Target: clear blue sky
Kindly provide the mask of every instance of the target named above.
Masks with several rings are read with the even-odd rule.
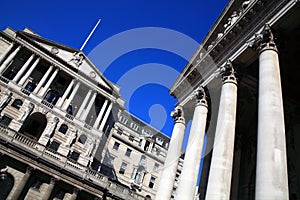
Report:
[[[187,60],[179,55],[181,50],[185,52],[185,57],[191,56],[194,51],[195,46],[189,44],[185,37],[200,43],[207,33],[229,0],[208,1],[200,0],[177,0],[169,1],[159,0],[143,1],[139,0],[123,1],[112,0],[108,1],[98,0],[73,1],[53,0],[49,1],[33,0],[1,0],[0,25],[1,30],[9,26],[16,30],[21,30],[28,27],[43,37],[79,49],[98,19],[102,19],[100,24],[83,50],[88,57],[94,62],[109,80],[120,85],[122,95],[129,99],[125,99],[130,112],[161,130],[168,135],[172,134],[173,120],[169,115],[177,101],[167,93],[170,85],[186,64]],[[128,50],[124,50],[123,54],[117,53],[107,67],[102,66],[108,58],[108,52],[112,53],[117,52],[114,48],[129,46],[132,44],[137,45]],[[106,46],[105,51],[97,49],[105,41],[116,46],[112,47]],[[135,44],[135,41],[148,40],[146,45],[141,43]],[[127,87],[133,89],[125,95]],[[158,32],[159,37],[159,41],[154,34]],[[157,43],[151,47],[151,42]],[[146,27],[156,27],[148,29]]]

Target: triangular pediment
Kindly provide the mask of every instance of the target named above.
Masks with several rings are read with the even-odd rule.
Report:
[[[114,90],[115,88],[112,83],[107,80],[103,75],[96,67],[87,57],[82,51],[51,41],[41,37],[35,34],[33,34],[22,32],[24,35],[36,44],[41,48],[45,49],[49,53],[63,61],[74,68],[77,69],[79,75],[81,75],[90,79],[94,81],[92,82],[96,82],[101,85],[100,86],[105,88],[109,90]]]

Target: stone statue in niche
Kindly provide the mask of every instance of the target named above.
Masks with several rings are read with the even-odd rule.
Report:
[[[91,156],[92,153],[94,149],[96,144],[96,140],[94,139],[90,140],[89,140],[88,144],[87,142],[87,148],[86,146],[87,149],[86,156]]]
[[[67,140],[66,144],[69,148],[73,142],[77,137],[78,133],[78,130],[76,129],[72,129],[70,135]]]
[[[82,64],[84,57],[82,53],[80,52],[74,52],[73,54],[73,58],[69,61],[72,62],[74,62],[77,67],[78,67]]]
[[[25,112],[24,110],[24,112],[20,119],[19,118],[19,122],[24,122],[26,119],[30,114],[33,110],[34,108],[34,104],[33,103],[29,103],[27,108]]]
[[[9,91],[6,92],[1,96],[0,101],[0,110],[1,110],[8,104],[12,97],[13,93]]]
[[[51,137],[52,134],[56,128],[57,125],[59,121],[60,120],[56,117],[55,116],[53,120],[50,124],[50,126],[48,130],[45,135],[47,137]]]

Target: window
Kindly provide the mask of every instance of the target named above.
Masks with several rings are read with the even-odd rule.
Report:
[[[28,92],[33,92],[36,86],[34,83],[30,82],[29,81],[25,87],[25,90],[30,91]]]
[[[127,166],[127,164],[128,163],[122,162],[119,172],[120,174],[124,174]]]
[[[153,169],[155,171],[157,171],[159,168],[159,164],[157,163],[155,163]]]
[[[146,158],[145,154],[144,156],[143,154],[140,159],[140,164],[145,164]]]
[[[68,128],[68,127],[66,124],[62,124],[59,129],[58,131],[64,134],[67,132]]]
[[[121,143],[115,142],[113,148],[114,150],[118,151],[120,144]]]
[[[155,177],[151,176],[150,181],[148,186],[150,187],[148,188],[153,188],[154,186],[155,181]]]
[[[50,90],[45,97],[45,100],[49,103],[53,105],[55,105],[59,97],[59,93],[53,90]]]
[[[17,109],[20,109],[23,103],[23,101],[19,99],[15,99],[12,104],[13,107]]]
[[[5,126],[3,127],[8,127],[12,120],[12,119],[4,115],[0,120],[0,125]]]
[[[84,134],[80,136],[78,140],[79,143],[84,144],[85,144],[85,143],[87,139],[86,134],[85,136]]]
[[[117,132],[120,136],[121,135],[123,134],[123,130],[119,128],[118,128]]]
[[[130,157],[132,150],[128,148],[127,149],[125,155],[129,157]]]
[[[171,199],[175,199],[176,192],[176,188],[173,188],[172,192]]]
[[[55,141],[52,141],[49,146],[49,148],[53,150],[53,151],[57,151],[60,145],[61,144]]]
[[[73,161],[77,161],[79,158],[80,154],[78,152],[72,151],[74,152],[70,153],[68,157]]]
[[[175,179],[175,181],[178,181],[179,179],[179,174],[176,174]]]
[[[70,115],[73,115],[73,106],[70,104],[67,108],[66,113]]]
[[[113,166],[114,160],[115,158],[114,157],[109,155],[108,160],[108,166]]]

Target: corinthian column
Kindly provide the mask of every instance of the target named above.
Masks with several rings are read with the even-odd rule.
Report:
[[[257,158],[255,199],[259,200],[268,199],[289,199],[288,184],[287,167],[286,150],[285,133],[284,116],[282,94],[280,73],[279,64],[278,53],[270,26],[266,25],[262,33],[256,36],[254,43],[250,45],[258,50],[259,54],[259,95],[258,118]]]
[[[47,190],[45,191],[42,197],[42,200],[48,200],[52,192],[54,187],[57,180],[55,178],[51,178],[50,183],[48,186]]]
[[[33,53],[30,57],[21,68],[14,78],[13,81],[17,83],[20,78],[27,69],[29,65],[33,59],[35,55]]]
[[[14,45],[14,43],[11,43],[10,45],[0,57],[0,64],[3,60],[13,47]]]
[[[200,88],[195,92],[197,101],[195,106],[189,138],[184,160],[182,171],[180,176],[180,180],[176,196],[181,199],[194,199],[195,194],[196,190],[196,186],[202,153],[203,143],[204,139],[204,135],[208,110],[207,105],[206,96],[203,88]]]
[[[17,54],[20,50],[21,48],[21,46],[18,46],[8,57],[3,63],[0,67],[0,73],[2,73],[2,72],[13,59]]]
[[[156,196],[156,200],[166,200],[171,198],[171,196],[175,179],[176,173],[177,171],[178,161],[181,155],[181,150],[182,144],[185,128],[185,121],[182,107],[178,106],[177,106],[173,112],[172,111],[171,115],[174,119],[174,126],[171,139],[170,142],[168,151],[164,165],[159,184],[158,189]]]
[[[220,100],[216,130],[213,149],[211,165],[209,174],[208,185],[206,195],[206,199],[229,199],[230,197],[231,182],[232,168],[234,148],[235,128],[236,118],[237,94],[237,84],[235,76],[233,67],[230,61],[228,61],[222,71],[222,77],[223,83]]]

